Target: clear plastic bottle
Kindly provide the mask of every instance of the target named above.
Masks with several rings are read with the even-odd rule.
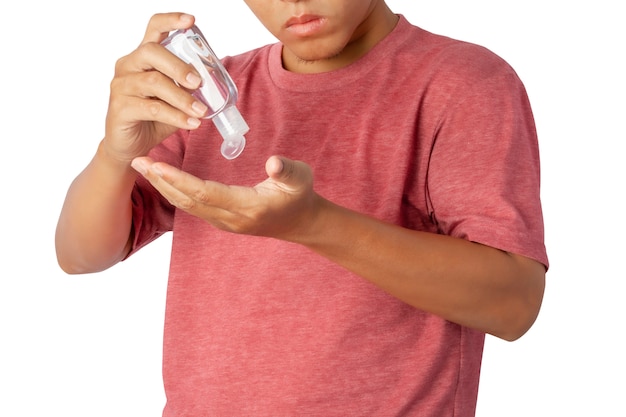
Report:
[[[210,118],[223,138],[223,142],[221,146],[221,154],[228,159],[233,159],[240,155],[244,148],[246,143],[244,135],[249,131],[249,127],[241,115],[236,106],[238,94],[236,86],[230,76],[197,27],[193,25],[190,29],[173,31],[161,44],[185,62],[193,65],[203,79],[200,87],[191,93],[210,108],[205,118]]]

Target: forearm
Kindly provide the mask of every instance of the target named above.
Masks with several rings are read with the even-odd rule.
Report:
[[[72,183],[68,191],[65,202],[61,211],[56,231],[55,242],[58,262],[62,269],[69,273],[85,273],[101,271],[120,261],[128,253],[130,242],[130,234],[132,218],[132,209],[130,196],[136,175],[135,171],[127,164],[119,163],[108,157],[101,145],[94,158]]]
[[[417,308],[440,316],[450,321],[486,332],[507,340],[513,340],[524,334],[536,319],[543,296],[545,268],[541,264],[529,259],[465,240],[437,234],[415,231],[382,222],[337,206],[327,201],[322,201],[320,210],[312,229],[314,233],[306,233],[300,243],[375,284],[392,295]]]

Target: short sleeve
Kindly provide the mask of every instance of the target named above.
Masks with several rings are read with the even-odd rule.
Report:
[[[129,256],[167,232],[172,231],[175,209],[144,177],[138,176],[132,192],[132,211],[133,243]],[[184,154],[187,131],[179,131],[168,138],[151,150],[149,156],[156,161],[162,161],[177,167],[181,166]]]
[[[429,162],[427,188],[432,217],[442,233],[476,242],[532,258],[548,266],[548,261],[544,244],[544,229],[540,195],[540,165],[537,135],[533,116],[525,88],[513,69],[501,59],[483,49],[480,54],[475,54],[465,60],[456,57],[457,68],[452,105],[444,112],[435,136]]]

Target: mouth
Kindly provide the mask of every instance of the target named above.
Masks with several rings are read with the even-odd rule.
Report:
[[[307,14],[305,15],[295,16],[290,18],[285,24],[286,30],[296,35],[303,36],[310,36],[320,31],[326,21],[326,19],[320,16]]]

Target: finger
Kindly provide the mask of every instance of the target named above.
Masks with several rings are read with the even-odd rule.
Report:
[[[190,214],[200,218],[217,228],[235,233],[258,234],[256,218],[248,215],[251,208],[257,204],[255,200],[257,194],[254,189],[236,186],[229,186],[218,182],[206,181],[166,164],[158,162],[152,163],[148,166],[140,167],[150,158],[140,157],[134,159],[131,165],[140,172],[146,172],[144,175],[159,192],[174,206]]]
[[[158,118],[162,114],[173,116],[181,122],[190,117],[197,118],[205,116],[208,110],[207,106],[198,100],[188,91],[182,88],[165,75],[157,71],[149,71],[147,72],[135,73],[122,77],[115,78],[111,83],[111,100],[114,104],[121,103],[117,107],[119,111],[130,112],[126,115],[130,116],[133,109],[132,105],[138,105],[138,110],[148,111],[142,115],[153,117],[135,119],[167,122],[172,120],[171,118],[165,119]],[[132,100],[133,98],[139,99],[142,101]]]
[[[183,191],[179,190],[176,186],[172,185],[169,181],[164,179],[164,171],[168,171],[168,177],[174,177],[178,175],[184,175],[190,177],[185,180],[193,182],[197,181],[202,182],[199,178],[194,177],[166,164],[162,163],[157,164],[148,157],[137,157],[131,162],[131,166],[144,177],[173,205],[184,210],[192,210],[197,203]]]
[[[114,79],[122,77],[126,75],[141,72],[147,72],[155,70],[165,75],[187,89],[194,90],[198,88],[202,81],[200,76],[195,68],[190,64],[186,63],[177,57],[160,44],[154,43],[147,43],[142,45],[132,53],[121,58],[116,62]]]
[[[229,187],[223,184],[203,180],[190,174],[165,163],[152,161],[149,157],[138,157],[132,161],[131,166],[144,176],[162,194],[175,206],[185,210],[190,211],[200,205],[205,209],[212,207],[217,208],[215,203],[220,201],[221,196],[228,191]]]
[[[191,15],[184,13],[161,13],[152,16],[149,22],[143,39],[141,43],[143,44],[152,42],[159,43],[167,37],[170,31],[180,29],[186,29],[190,27],[194,24],[195,18]]]
[[[271,179],[285,186],[285,188],[292,190],[298,190],[311,185],[312,183],[312,171],[308,165],[300,161],[296,161],[281,157],[273,156],[266,161],[266,172]]]
[[[117,100],[111,99],[109,106],[109,118],[123,129],[125,129],[128,123],[133,124],[137,122],[159,122],[177,129],[181,129],[194,130],[201,126],[201,120],[185,113],[160,100],[134,97],[127,97],[122,100]]]

